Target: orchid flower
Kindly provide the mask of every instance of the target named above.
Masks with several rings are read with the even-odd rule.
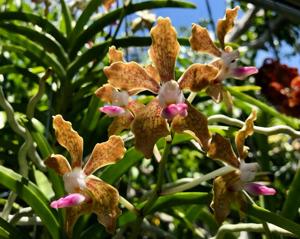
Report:
[[[187,88],[192,91],[197,92],[206,89],[207,94],[212,97],[213,100],[218,103],[223,99],[231,102],[231,98],[228,92],[222,87],[222,81],[228,78],[243,79],[253,74],[257,73],[257,68],[252,66],[250,67],[241,67],[237,66],[237,60],[240,54],[238,50],[233,51],[231,47],[225,47],[225,37],[228,32],[230,32],[234,25],[234,21],[237,15],[239,8],[238,6],[233,9],[227,9],[226,12],[225,18],[218,21],[217,28],[217,35],[221,48],[219,48],[214,44],[209,35],[207,29],[195,24],[192,27],[192,35],[190,38],[190,43],[193,50],[210,54],[218,58],[218,59],[210,63],[210,68],[213,66],[218,69],[217,74],[213,79],[209,78],[210,79],[205,78],[201,79],[196,77],[195,81],[191,83],[190,74],[196,74],[201,75],[202,68],[197,67],[197,64],[194,64],[189,67],[184,75],[179,79],[179,83],[182,88]],[[209,69],[211,73],[214,70]]]
[[[129,95],[138,93],[142,91],[149,91],[158,96],[144,107],[140,107],[134,114],[134,118],[131,124],[131,129],[135,136],[136,143],[135,146],[138,150],[142,151],[146,158],[150,158],[153,154],[153,148],[157,140],[170,134],[169,123],[172,130],[179,133],[186,131],[192,133],[198,140],[200,144],[204,149],[208,149],[208,143],[210,139],[206,117],[202,114],[186,101],[182,92],[182,88],[175,79],[175,62],[180,49],[180,46],[177,40],[177,34],[169,18],[163,18],[159,17],[157,21],[157,25],[151,29],[150,34],[152,39],[152,43],[148,52],[153,64],[144,67],[134,62],[125,62],[121,60],[120,54],[113,49],[109,54],[112,64],[108,67],[104,67],[104,72],[108,79],[108,85],[105,87],[112,87],[118,90],[128,92]],[[190,75],[189,79],[201,78],[210,79],[215,78],[219,70],[213,66],[197,64],[202,70],[201,75]],[[99,94],[101,88],[97,91],[99,96],[103,101],[106,98],[104,93]]]
[[[65,189],[68,195],[52,202],[50,207],[57,208],[67,208],[66,226],[66,230],[69,236],[71,236],[74,224],[81,214],[93,212],[97,214],[99,222],[110,232],[114,232],[117,217],[121,213],[118,207],[119,197],[118,191],[115,188],[92,175],[93,172],[107,165],[115,163],[123,157],[125,150],[122,139],[118,136],[111,136],[107,142],[100,143],[96,144],[89,159],[82,169],[83,139],[76,131],[74,131],[70,122],[64,120],[60,114],[53,117],[53,125],[58,143],[68,151],[71,157],[71,165],[63,155],[58,154],[54,154],[45,160],[45,164],[50,168],[55,170],[63,179]]]
[[[144,105],[133,99],[129,96],[137,92],[128,92],[124,90],[119,90],[110,84],[106,84],[96,90],[95,94],[99,98],[104,102],[109,103],[109,104],[104,106],[99,109],[102,112],[106,114],[110,117],[115,117],[108,129],[108,135],[116,135],[126,129],[130,129],[131,124],[133,120],[137,110],[145,106]],[[116,49],[115,46],[109,47],[109,54],[108,52],[109,60],[110,64],[117,62],[124,62],[123,54],[122,51]]]
[[[252,182],[255,178],[256,173],[260,166],[256,163],[246,163],[245,160],[248,154],[248,148],[244,144],[247,137],[253,134],[254,121],[256,118],[256,111],[253,111],[247,119],[243,128],[239,130],[235,138],[235,140],[238,156],[234,152],[229,141],[217,133],[212,138],[210,148],[208,152],[208,156],[213,159],[219,159],[236,168],[236,170],[222,176],[215,178],[213,186],[214,197],[211,205],[214,210],[215,217],[218,222],[223,222],[230,212],[230,205],[234,202],[238,203],[242,208],[244,203],[242,191],[243,189],[253,195],[274,195],[277,191],[260,183]]]

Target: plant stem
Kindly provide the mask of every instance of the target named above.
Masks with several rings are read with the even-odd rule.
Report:
[[[270,136],[268,135],[273,135],[281,133],[287,134],[291,136],[292,137],[296,138],[300,137],[300,131],[297,131],[290,127],[285,125],[279,125],[281,126],[266,127],[254,126],[254,132],[265,135]],[[208,117],[208,122],[209,124],[218,123],[223,123],[227,125],[239,127],[243,127],[245,123],[237,119],[231,118],[227,116],[219,114],[212,116]]]
[[[295,222],[285,218],[281,216],[271,212],[254,204],[250,204],[246,210],[247,214],[255,217],[263,221],[265,221],[273,224],[290,232],[295,234],[299,239],[300,235],[300,228],[299,224],[295,223]]]
[[[17,197],[17,194],[15,192],[11,191],[9,195],[6,203],[1,214],[1,216],[4,220],[8,220],[8,217],[15,201]]]
[[[32,119],[34,116],[34,112],[36,105],[38,102],[42,97],[44,95],[45,89],[46,80],[49,78],[52,73],[52,71],[49,67],[42,78],[40,78],[39,82],[39,86],[38,91],[29,101],[27,105],[26,116],[27,114],[28,119]]]
[[[195,92],[191,92],[188,97],[187,100],[189,103],[193,103],[192,102],[195,98],[197,95],[197,93]]]
[[[119,196],[119,202],[126,208],[130,211],[136,214],[138,214],[138,212],[134,205],[133,205],[127,200],[121,196]]]
[[[239,99],[252,105],[255,105],[265,112],[281,120],[290,126],[294,128],[299,128],[299,120],[293,119],[295,118],[288,117],[278,112],[278,111],[271,107],[265,104],[261,101],[250,96],[244,93],[238,91],[229,87],[225,87],[232,95]]]
[[[150,198],[145,205],[142,210],[142,215],[147,215],[147,214],[157,199],[161,193],[162,186],[164,181],[164,176],[165,168],[168,156],[168,155],[170,151],[172,140],[167,140],[166,143],[162,157],[160,162],[159,165],[158,177],[156,186]]]
[[[251,223],[240,223],[238,224],[225,224],[220,227],[215,237],[210,238],[213,239],[221,239],[225,238],[227,232],[239,232],[243,231],[252,232],[258,232],[263,233],[264,231],[264,229],[262,225],[261,224]],[[275,233],[283,235],[283,236],[296,237],[295,235],[281,228],[274,225],[268,223],[268,227],[269,227],[272,233]]]
[[[133,226],[133,232],[131,236],[132,239],[138,238],[138,235],[140,232],[144,217],[149,213],[154,204],[160,196],[164,180],[164,175],[167,159],[172,145],[172,141],[173,137],[171,135],[170,139],[166,137],[166,143],[163,154],[161,158],[161,160],[159,164],[158,175],[157,182],[155,188],[152,192],[149,199],[145,204],[143,208],[140,211],[139,215],[136,220]]]
[[[289,188],[288,194],[282,208],[281,215],[289,219],[293,220],[296,216],[298,214],[298,210],[300,203],[299,193],[300,187],[300,168],[298,168],[297,172],[294,177],[292,182]]]
[[[188,183],[163,190],[162,195],[171,194],[184,191],[192,188],[200,184],[205,181],[207,181],[216,177],[219,176],[226,174],[232,171],[236,170],[237,169],[233,167],[228,165],[213,171],[199,178],[197,178]]]

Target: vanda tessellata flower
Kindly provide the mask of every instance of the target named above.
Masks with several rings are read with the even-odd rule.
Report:
[[[196,24],[193,25],[192,30],[192,35],[190,38],[190,43],[193,50],[200,52],[207,53],[213,56],[217,57],[217,59],[210,63],[211,67],[215,67],[218,69],[215,77],[207,79],[208,78],[197,79],[202,73],[202,69],[195,64],[191,65],[179,81],[179,85],[183,88],[189,88],[191,91],[196,92],[206,89],[206,93],[211,96],[214,101],[218,103],[224,98],[227,102],[231,102],[231,95],[223,88],[222,81],[228,78],[243,79],[258,72],[256,67],[240,67],[236,64],[240,54],[237,49],[233,51],[231,47],[225,47],[225,36],[233,27],[235,18],[236,18],[239,7],[235,7],[234,9],[227,9],[226,14],[224,19],[220,19],[217,24],[217,35],[221,48],[218,48],[213,42],[210,37],[207,29]],[[196,80],[189,79],[191,74],[197,74]],[[213,72],[213,68],[209,70]]]
[[[191,84],[198,81],[208,81],[214,79],[220,70],[213,66],[200,64],[195,64],[200,74],[184,73],[185,78],[181,80],[182,88],[175,79],[175,63],[180,50],[180,46],[177,40],[177,34],[169,18],[162,18],[158,18],[156,26],[151,29],[150,34],[152,39],[152,43],[148,52],[149,56],[152,61],[152,65],[144,67],[134,62],[126,62],[123,60],[122,53],[114,48],[110,48],[109,56],[112,65],[104,68],[104,72],[108,79],[108,84],[100,88],[96,91],[96,95],[105,102],[109,102],[116,106],[121,107],[113,102],[113,91],[120,92],[126,91],[130,95],[136,94],[142,91],[150,91],[158,96],[145,106],[135,107],[132,111],[132,106],[135,102],[131,106],[130,101],[124,108],[131,113],[131,120],[126,119],[123,111],[121,110],[117,118],[123,117],[121,129],[130,128],[135,136],[135,147],[139,150],[143,152],[146,158],[150,158],[153,153],[153,147],[158,139],[169,135],[171,130],[180,133],[186,131],[190,133],[197,138],[203,149],[207,150],[210,137],[208,129],[206,117],[185,100],[182,90],[186,88],[192,88]],[[100,109],[103,113],[105,108]],[[113,108],[109,109],[113,112]]]
[[[252,195],[274,195],[277,191],[260,183],[252,182],[255,178],[256,173],[260,166],[256,163],[246,163],[245,160],[248,154],[247,148],[244,144],[247,137],[253,134],[254,121],[256,118],[256,113],[254,110],[247,119],[243,128],[239,130],[235,138],[235,140],[238,156],[234,152],[229,141],[217,133],[212,138],[208,155],[211,158],[220,160],[236,168],[236,170],[222,176],[219,176],[214,180],[213,189],[214,196],[213,197],[212,205],[216,219],[219,223],[223,222],[230,212],[230,205],[233,203],[237,203],[242,209],[245,204],[244,197],[242,190],[245,190]]]
[[[53,125],[58,143],[68,151],[71,157],[71,165],[63,155],[58,154],[54,154],[45,160],[45,164],[50,168],[54,169],[57,173],[63,177],[64,187],[68,195],[52,202],[50,207],[57,208],[66,208],[67,212],[65,225],[67,234],[71,237],[74,224],[81,214],[93,212],[97,214],[98,220],[106,229],[109,232],[114,232],[117,218],[120,213],[118,206],[119,198],[118,192],[115,188],[92,175],[93,172],[107,165],[115,163],[124,157],[125,149],[122,139],[118,136],[111,136],[108,141],[96,144],[88,160],[82,168],[83,140],[76,131],[74,131],[70,122],[64,120],[60,114],[53,117]]]

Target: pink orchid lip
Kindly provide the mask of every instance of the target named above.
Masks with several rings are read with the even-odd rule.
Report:
[[[62,208],[75,206],[80,204],[86,200],[85,196],[82,196],[84,195],[77,193],[73,193],[75,194],[70,194],[64,197],[60,198],[59,199],[52,202],[51,202],[50,206],[53,208],[57,209],[58,208]]]
[[[258,73],[258,69],[256,67],[252,66],[248,67],[237,67],[233,69],[232,70],[232,76],[237,79],[243,79],[251,75]]]
[[[110,117],[114,117],[119,116],[125,113],[125,109],[121,107],[112,105],[106,105],[108,106],[104,106],[98,109],[100,110],[100,111],[106,114]]]
[[[171,120],[176,116],[179,115],[183,117],[186,117],[188,113],[187,114],[187,110],[188,106],[184,103],[180,103],[176,104],[171,104],[164,108],[161,113],[161,116],[166,119]]]
[[[264,185],[257,183],[248,183],[244,185],[244,189],[248,192],[253,195],[274,195],[276,194],[276,190],[273,188],[268,187]]]

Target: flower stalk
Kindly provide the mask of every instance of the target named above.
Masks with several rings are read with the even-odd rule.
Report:
[[[159,168],[157,182],[155,188],[152,193],[152,194],[149,199],[145,205],[142,210],[142,215],[147,215],[153,205],[157,199],[161,194],[161,190],[163,185],[164,179],[164,174],[167,160],[171,147],[172,140],[167,140],[161,160],[159,164]]]
[[[269,136],[278,134],[283,133],[289,135],[294,138],[296,138],[300,137],[300,131],[295,130],[292,128],[288,126],[284,125],[277,125],[279,126],[266,127],[254,126],[254,132],[257,133]],[[218,123],[223,123],[227,125],[239,127],[243,127],[245,123],[237,119],[231,118],[227,116],[219,114],[212,116],[208,117],[208,122],[209,124]]]
[[[182,185],[177,186],[165,189],[161,194],[163,195],[172,194],[185,191],[199,185],[200,184],[204,182],[212,179],[218,176],[221,176],[233,171],[236,170],[235,168],[229,165],[223,167],[213,171],[201,177],[195,179],[190,182],[186,183]]]

